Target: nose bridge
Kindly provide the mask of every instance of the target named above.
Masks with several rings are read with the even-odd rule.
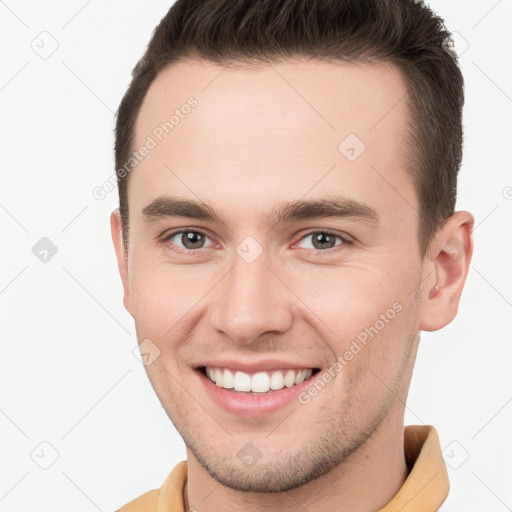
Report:
[[[215,301],[214,312],[212,320],[214,328],[225,333],[236,342],[250,343],[265,332],[272,331],[283,332],[288,329],[292,321],[292,313],[288,297],[283,286],[268,267],[267,257],[263,254],[253,261],[247,260],[235,253],[232,267],[226,276],[217,292],[219,295]]]

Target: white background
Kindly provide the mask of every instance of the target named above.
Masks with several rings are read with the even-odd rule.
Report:
[[[0,197],[1,263],[0,267],[1,357],[0,429],[1,433],[0,511],[111,511],[150,489],[159,487],[174,465],[185,458],[184,444],[162,409],[133,351],[136,346],[133,321],[122,306],[122,290],[110,238],[109,214],[117,205],[116,189],[99,201],[91,193],[113,174],[113,116],[128,84],[131,69],[141,55],[154,28],[171,3],[159,0],[141,2],[85,0],[39,2],[0,0],[0,104],[1,178]],[[457,47],[466,83],[465,155],[460,177],[458,208],[470,210],[476,218],[475,253],[457,319],[442,331],[423,334],[406,413],[406,424],[432,424],[437,428],[449,467],[451,490],[443,511],[512,511],[512,381],[510,374],[512,347],[512,294],[511,261],[512,177],[509,152],[512,141],[511,0],[435,0],[429,4],[446,19],[448,28],[460,34]],[[59,250],[47,263],[40,262],[31,249],[42,237],[48,237]],[[58,45],[56,51],[45,60],[37,54]],[[55,450],[59,458],[46,470],[38,465],[50,463]]]

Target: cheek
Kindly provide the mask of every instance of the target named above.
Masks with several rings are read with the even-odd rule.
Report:
[[[204,293],[204,288],[208,284],[195,273],[192,266],[173,267],[167,264],[149,262],[134,262],[135,265],[139,264],[136,271],[133,275],[131,286],[131,298],[134,315],[136,322],[141,329],[149,330],[154,336],[161,338],[186,315],[190,312]]]
[[[319,332],[333,354],[344,365],[344,373],[354,376],[359,367],[375,368],[385,377],[395,373],[402,363],[404,352],[408,346],[417,321],[416,317],[414,293],[411,293],[414,281],[412,274],[400,273],[365,268],[361,266],[357,268],[333,268],[330,272],[318,271],[313,275],[303,276],[294,280],[293,289],[307,307],[302,309],[303,315],[307,315],[315,329]]]
[[[405,295],[403,291],[404,287],[399,279],[390,279],[385,272],[361,268],[351,268],[343,267],[327,271],[323,269],[309,274],[304,272],[300,275],[290,276],[290,281],[296,294],[317,319],[316,324],[321,323],[325,324],[322,332],[330,333],[329,338],[335,338],[346,339],[356,337],[361,330],[374,324],[383,316],[383,321],[396,316],[396,311],[404,301]]]

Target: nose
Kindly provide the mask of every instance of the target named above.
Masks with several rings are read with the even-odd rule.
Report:
[[[211,322],[214,329],[225,334],[238,344],[251,344],[261,335],[267,333],[285,333],[293,323],[292,296],[286,287],[270,268],[264,253],[255,261],[248,263],[242,258],[235,254],[232,268],[216,288],[216,296],[211,305]]]

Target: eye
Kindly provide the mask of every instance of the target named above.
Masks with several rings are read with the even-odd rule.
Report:
[[[302,237],[298,243],[294,245],[299,247],[302,243],[302,248],[311,249],[324,252],[337,246],[351,243],[350,241],[339,234],[325,230],[321,231],[312,232]]]
[[[191,250],[200,249],[208,247],[214,244],[207,235],[201,232],[197,231],[187,230],[189,231],[181,231],[172,233],[165,238],[165,241],[170,243],[180,249]],[[208,239],[211,243],[208,245],[204,245]]]

